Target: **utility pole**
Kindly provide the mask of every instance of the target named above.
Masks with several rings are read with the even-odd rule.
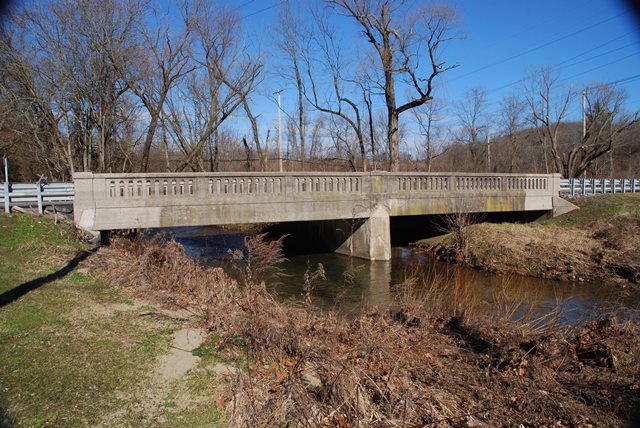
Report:
[[[282,146],[282,135],[281,100],[281,95],[282,89],[276,92],[278,96],[278,143],[277,148],[278,152],[278,156],[279,172],[283,172]]]
[[[586,89],[582,91],[582,108],[583,128],[583,140],[582,144],[586,144],[586,140],[585,142],[586,136]],[[586,169],[583,173],[583,178],[586,178]]]
[[[488,168],[488,172],[491,172],[491,153],[490,136],[488,131],[487,133],[487,150]]]
[[[586,90],[582,90],[582,107],[583,125],[583,140],[585,136],[586,138]]]

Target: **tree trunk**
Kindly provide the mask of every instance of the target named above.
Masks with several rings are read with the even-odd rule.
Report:
[[[391,172],[395,172],[399,171],[399,147],[398,124],[398,114],[397,110],[393,107],[388,107],[388,143],[390,159],[389,169]]]
[[[375,137],[372,110],[372,104],[370,94],[365,95],[365,101],[367,108],[368,112],[369,126],[370,139],[372,159],[372,169],[375,170],[376,168],[376,160]]]
[[[143,148],[143,152],[140,166],[142,172],[147,172],[149,167],[150,151],[153,140],[157,126],[159,117],[159,110],[152,113],[150,110],[151,116],[151,120],[147,131]],[[159,105],[160,107],[164,101],[163,99]]]
[[[243,140],[243,145],[245,149],[246,155],[246,169],[247,171],[251,171],[251,150],[247,142],[246,137],[243,137],[242,142]]]
[[[300,145],[301,169],[303,172],[305,169],[305,138],[303,100],[303,92],[304,90],[297,62],[294,56],[294,64],[298,93],[298,106],[299,118],[298,129]]]

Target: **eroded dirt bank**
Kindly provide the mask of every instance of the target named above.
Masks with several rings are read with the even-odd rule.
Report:
[[[640,282],[640,194],[618,194],[584,198],[573,201],[580,209],[554,219],[532,224],[476,224],[463,227],[457,232],[439,238],[420,241],[414,245],[418,248],[430,253],[441,260],[458,262],[479,269],[502,274],[508,273],[560,280],[611,283],[623,286],[637,286]]]

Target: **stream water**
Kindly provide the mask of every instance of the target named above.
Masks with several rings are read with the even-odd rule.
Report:
[[[309,269],[314,270],[320,262],[325,270],[325,279],[314,280],[313,305],[324,308],[333,308],[350,317],[371,306],[393,304],[399,293],[403,293],[406,288],[402,286],[406,279],[417,272],[440,281],[465,281],[474,295],[474,301],[480,302],[486,311],[496,311],[496,306],[508,304],[504,297],[508,293],[511,304],[518,301],[519,309],[514,316],[524,313],[532,306],[532,318],[539,318],[551,313],[557,313],[561,324],[572,324],[614,310],[624,318],[640,319],[640,290],[585,283],[569,283],[525,277],[504,277],[436,261],[407,247],[393,247],[391,262],[370,261],[329,253],[302,255],[287,255],[287,261],[281,266],[284,274],[269,282],[270,291],[284,299],[302,300],[304,293],[304,274]],[[229,250],[243,247],[244,234],[225,231],[217,227],[172,228],[168,233],[183,245],[187,254],[205,264],[220,265],[227,263]],[[444,298],[456,299],[453,295]]]

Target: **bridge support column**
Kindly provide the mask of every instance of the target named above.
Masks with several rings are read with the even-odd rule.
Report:
[[[390,220],[388,210],[385,206],[378,205],[373,211],[370,217],[365,220],[347,239],[336,251],[338,253],[370,260],[391,260]]]

